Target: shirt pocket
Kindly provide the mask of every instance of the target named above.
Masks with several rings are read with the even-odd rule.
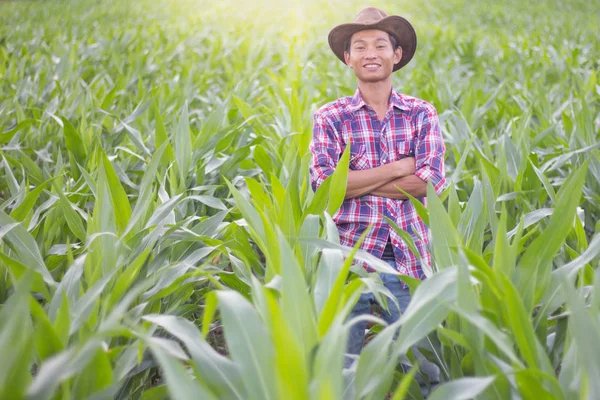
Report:
[[[411,141],[398,141],[396,144],[396,160],[399,160],[408,157],[414,157],[414,143]]]
[[[367,154],[365,145],[360,144],[351,144],[351,148],[349,164],[349,168],[352,170],[361,170],[370,169],[370,163]]]

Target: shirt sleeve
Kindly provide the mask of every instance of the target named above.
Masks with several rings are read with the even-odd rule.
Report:
[[[314,191],[316,191],[326,178],[333,173],[338,162],[341,152],[341,146],[335,130],[331,124],[317,111],[314,116],[313,131],[310,147],[312,157],[310,165],[310,170],[311,184]]]
[[[426,182],[431,181],[432,184],[438,195],[442,192],[446,184],[445,174],[444,157],[446,149],[443,140],[437,113],[434,107],[430,105],[425,110],[420,113],[419,120],[419,125],[415,150],[415,175]]]

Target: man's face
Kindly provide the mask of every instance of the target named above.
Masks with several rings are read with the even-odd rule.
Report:
[[[388,79],[392,74],[394,65],[401,60],[402,51],[399,47],[394,51],[388,33],[380,30],[364,30],[355,33],[350,40],[350,54],[346,51],[344,53],[346,64],[350,66],[354,71],[359,80],[365,82],[377,82]]]

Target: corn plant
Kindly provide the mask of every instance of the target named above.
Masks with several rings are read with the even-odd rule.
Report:
[[[376,273],[368,273],[354,262],[367,261],[379,272],[393,272],[388,265],[357,249],[342,246],[332,217],[344,198],[348,152],[332,176],[314,193],[307,179],[312,113],[321,104],[355,92],[355,76],[329,52],[325,38],[331,26],[351,19],[364,4],[354,1],[278,3],[270,2],[127,1],[52,1],[38,2],[0,2],[0,350],[0,398],[13,399],[197,399],[343,399],[422,398],[425,390],[431,399],[462,398],[599,398],[600,366],[595,344],[600,339],[598,257],[600,250],[599,50],[595,4],[579,0],[530,2],[375,2],[375,6],[406,17],[415,25],[420,43],[414,60],[393,78],[397,90],[432,102],[438,110],[447,148],[448,186],[439,198],[429,189],[427,208],[412,198],[431,230],[432,275],[423,282],[400,276],[414,294],[410,307],[397,323],[387,326],[376,314],[362,317],[370,322],[369,341],[351,368],[343,368],[347,331],[355,321],[346,318],[361,293],[372,291],[383,309],[394,301]],[[414,354],[415,347],[440,370],[440,384],[429,382]]]

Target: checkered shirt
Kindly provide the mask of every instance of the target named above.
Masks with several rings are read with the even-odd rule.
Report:
[[[314,116],[313,135],[310,148],[312,155],[310,170],[312,188],[316,191],[326,178],[332,174],[349,141],[351,145],[350,170],[369,169],[407,157],[415,157],[415,175],[425,181],[430,181],[439,195],[446,184],[444,166],[445,148],[441,134],[437,113],[432,105],[422,100],[398,93],[392,88],[387,112],[384,120],[380,121],[374,109],[365,103],[358,88],[354,96],[341,98],[318,109]],[[381,259],[388,237],[393,245],[397,270],[402,274],[418,279],[424,279],[421,263],[400,237],[381,216],[384,215],[395,221],[398,226],[410,234],[425,264],[432,264],[428,248],[429,236],[428,229],[420,218],[411,202],[407,200],[394,199],[367,194],[357,198],[346,199],[333,217],[339,230],[341,244],[353,247],[367,227],[372,224],[372,228],[361,245],[362,249]],[[425,198],[418,199],[425,204]]]

